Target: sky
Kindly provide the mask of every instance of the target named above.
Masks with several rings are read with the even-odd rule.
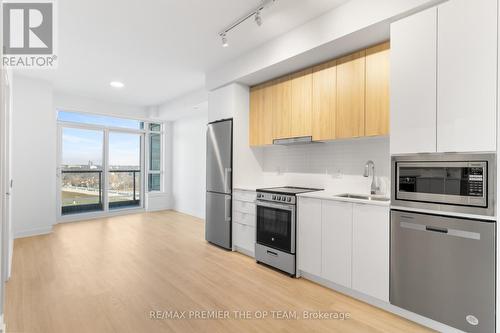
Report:
[[[62,145],[62,165],[86,165],[90,160],[95,165],[102,166],[103,144],[103,131],[80,129],[65,127],[67,128],[63,128]],[[109,131],[109,162],[110,166],[140,166],[140,134],[134,134]],[[79,114],[67,112],[59,112],[59,120],[71,122],[88,123],[108,126],[113,127],[139,128],[139,121],[109,117]]]

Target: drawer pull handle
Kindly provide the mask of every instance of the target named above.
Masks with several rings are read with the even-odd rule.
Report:
[[[444,228],[433,227],[431,226],[427,226],[424,228],[428,231],[436,232],[440,233],[444,233],[446,234],[448,233],[448,229]]]
[[[269,250],[267,250],[267,254],[277,257],[279,255],[277,253]]]

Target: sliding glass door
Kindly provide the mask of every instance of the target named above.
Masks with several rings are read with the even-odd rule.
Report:
[[[104,207],[103,202],[103,155],[104,131],[75,128],[62,128],[62,138],[61,142],[62,148],[60,173],[61,183],[61,207],[62,214],[67,214],[87,212],[102,211]]]
[[[96,212],[130,208],[142,207],[144,190],[144,133],[137,131],[102,128],[95,126],[79,125],[81,126],[60,126],[60,193],[61,215]]]
[[[137,207],[141,205],[142,183],[141,165],[142,157],[142,134],[115,132],[109,132],[109,137],[108,188],[108,192],[109,209],[114,209],[128,207]]]

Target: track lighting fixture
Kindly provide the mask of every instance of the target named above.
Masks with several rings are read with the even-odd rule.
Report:
[[[260,14],[260,10],[255,12],[255,17],[254,19],[257,25],[260,26],[262,25],[262,18]]]
[[[278,0],[262,0],[261,4],[248,13],[237,20],[219,33],[222,43],[222,47],[228,47],[229,45],[227,41],[227,33],[234,29],[242,23],[249,19],[253,17],[255,22],[258,26],[262,26],[262,20],[261,11],[270,5],[276,2]]]
[[[229,46],[225,32],[224,34],[221,34],[221,37],[222,47],[227,47]]]

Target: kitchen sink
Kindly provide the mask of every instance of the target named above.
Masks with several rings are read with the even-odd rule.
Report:
[[[344,193],[346,194],[335,195],[335,197],[343,198],[347,198],[365,200],[371,200],[376,201],[387,202],[391,200],[389,198],[373,195],[364,195],[356,194]]]

